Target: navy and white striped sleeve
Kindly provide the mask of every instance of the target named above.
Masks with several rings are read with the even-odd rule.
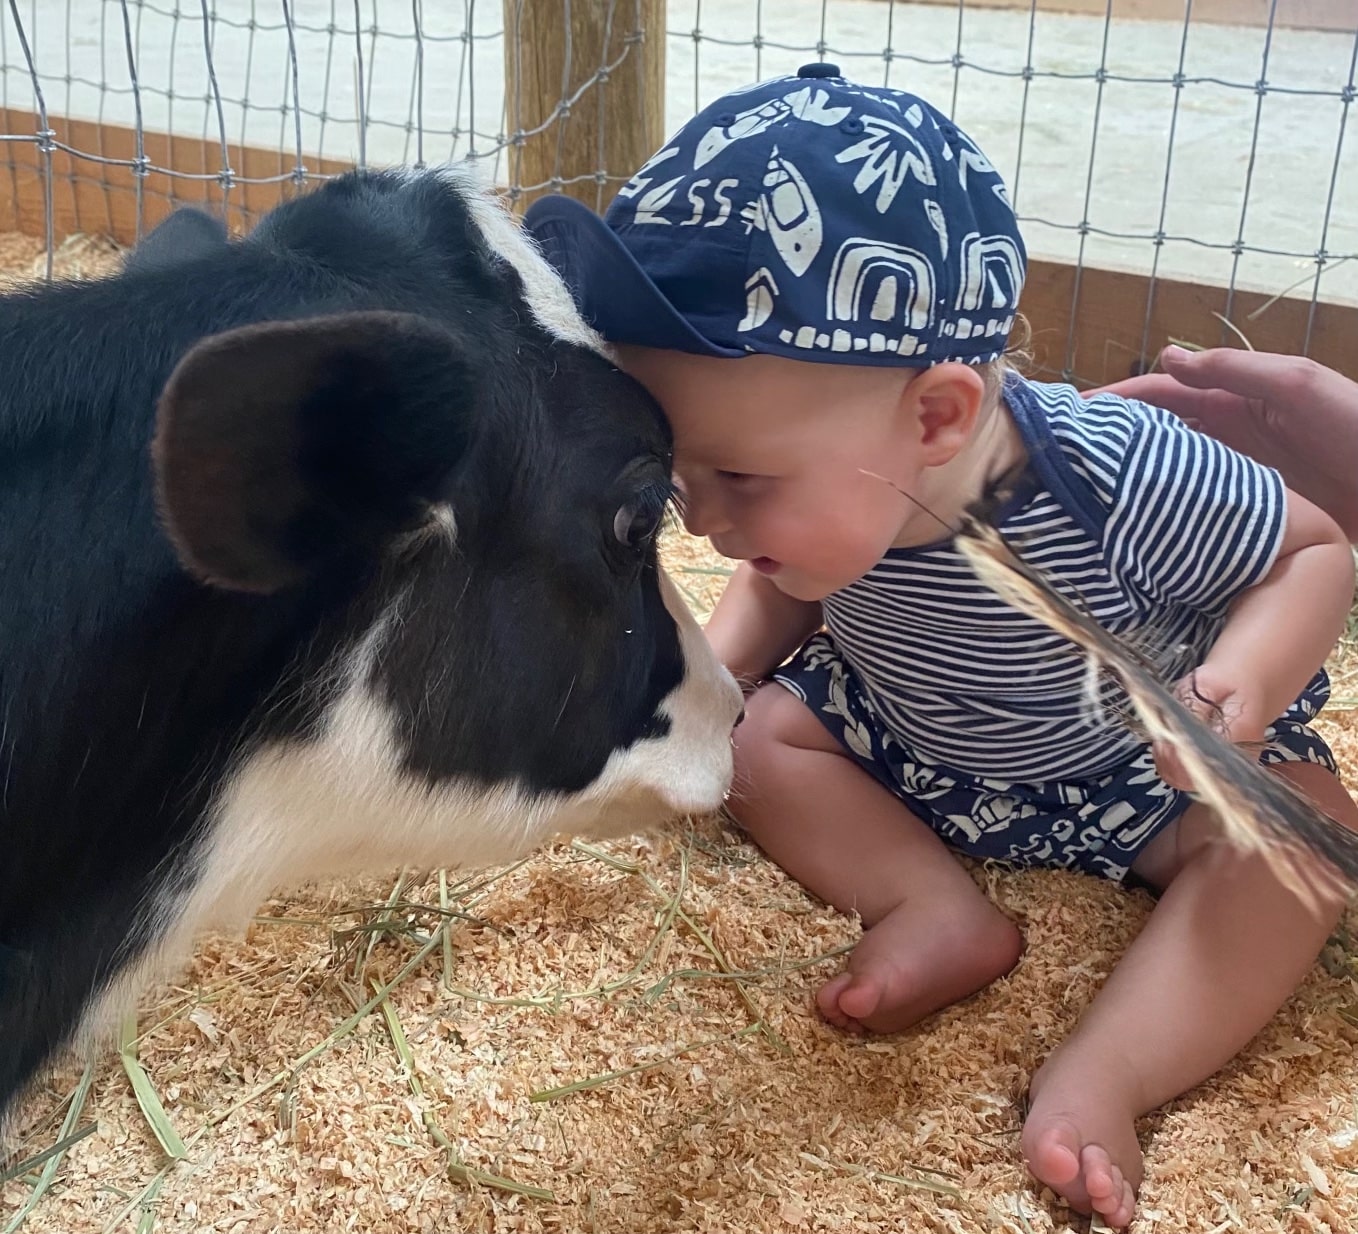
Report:
[[[1278,473],[1183,425],[1172,413],[1144,405],[1133,405],[1142,415],[1128,442],[1115,497],[1106,527],[1107,561],[1122,574],[1125,583],[1154,602],[1180,604],[1211,614],[1222,613],[1241,592],[1261,581],[1271,569],[1282,543],[1286,520],[1286,491]]]

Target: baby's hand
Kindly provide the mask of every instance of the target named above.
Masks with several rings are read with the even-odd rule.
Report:
[[[1206,663],[1181,680],[1175,687],[1176,698],[1220,735],[1236,744],[1259,743],[1272,719],[1265,715],[1259,690],[1255,683],[1241,678],[1236,672]],[[1166,743],[1155,743],[1153,750],[1158,773],[1167,784],[1182,791],[1193,792],[1195,787],[1176,749]]]

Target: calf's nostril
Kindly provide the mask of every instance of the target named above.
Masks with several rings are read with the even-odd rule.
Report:
[[[744,707],[742,707],[739,712],[739,713],[734,722],[733,727],[737,727],[746,719],[746,712]]]

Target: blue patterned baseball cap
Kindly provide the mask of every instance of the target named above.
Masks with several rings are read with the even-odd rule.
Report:
[[[901,90],[852,84],[832,64],[820,63],[725,95],[693,118],[621,188],[602,219],[579,201],[560,195],[541,198],[526,212],[525,222],[567,283],[587,320],[608,340],[724,357],[762,353],[812,361],[925,367],[942,361],[989,362],[1003,354],[1024,279],[1027,256],[1004,184],[996,170],[969,138],[930,103]]]

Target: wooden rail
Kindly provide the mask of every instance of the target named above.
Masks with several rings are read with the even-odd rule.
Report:
[[[180,204],[210,205],[238,231],[272,206],[302,190],[307,181],[296,178],[295,157],[284,152],[229,144],[225,152],[235,183],[222,180],[223,150],[221,144],[146,130],[142,141],[141,213],[143,226],[151,226]],[[49,115],[55,149],[50,151],[55,237],[81,232],[109,235],[122,244],[131,244],[138,234],[137,137],[132,128]],[[41,236],[44,230],[46,161],[49,157],[35,141],[0,141],[0,228]],[[39,134],[39,118],[30,112],[0,108],[0,134]],[[310,158],[305,165],[307,176],[332,176],[350,167],[346,162]]]

